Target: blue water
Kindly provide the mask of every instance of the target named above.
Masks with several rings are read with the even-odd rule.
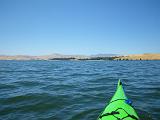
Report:
[[[145,120],[160,120],[160,61],[0,61],[0,120],[45,120],[96,120],[98,116],[103,109],[105,105],[109,102],[116,89],[117,82],[119,78],[122,80],[127,96],[133,101],[133,105],[137,111],[140,117],[145,117]]]

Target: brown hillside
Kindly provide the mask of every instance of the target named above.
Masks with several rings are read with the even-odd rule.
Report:
[[[121,56],[115,59],[120,60],[160,60],[160,54],[135,54],[133,55]]]

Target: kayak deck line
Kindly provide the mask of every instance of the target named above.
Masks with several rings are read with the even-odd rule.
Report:
[[[110,101],[108,105],[105,106],[105,108],[101,114],[99,115],[98,120],[139,120],[139,118],[137,114],[132,105],[132,102],[126,97],[122,84],[123,83],[119,80],[118,82],[117,89],[115,93]]]
[[[140,120],[133,115],[128,114],[128,112],[122,108],[118,108],[117,110],[113,111],[110,113],[106,113],[100,116],[99,118],[101,118],[105,116],[112,115],[119,120],[122,120],[128,117],[130,117],[136,120]],[[121,114],[120,113],[116,111],[120,109],[121,109],[125,111],[128,115],[122,118],[121,119],[113,115],[117,114]]]
[[[117,99],[115,100],[110,102],[109,104],[110,104],[119,100],[128,100],[126,99]]]
[[[129,114],[125,109],[121,108],[117,108],[116,110],[111,112],[112,113],[107,113],[103,114],[100,116],[99,117],[100,119],[105,116],[112,115],[119,120],[122,120],[128,117],[130,117],[134,119],[135,120],[139,120],[136,116],[132,115]],[[120,109],[124,111],[124,112],[128,115],[122,118],[121,119],[113,115],[117,114],[121,114],[117,111],[119,110],[120,110]]]

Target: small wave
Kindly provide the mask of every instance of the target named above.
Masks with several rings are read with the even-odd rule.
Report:
[[[19,81],[12,83],[20,86],[28,87],[41,86],[45,85],[46,84],[39,81],[31,81],[27,80],[29,81]]]
[[[0,83],[0,90],[12,90],[17,88],[17,86],[15,85],[8,84],[4,84]]]
[[[92,109],[88,109],[81,111],[78,112],[80,113],[77,113],[70,118],[70,120],[87,120],[87,119],[91,120],[95,120],[98,116],[98,112],[96,112],[100,110],[94,108]]]

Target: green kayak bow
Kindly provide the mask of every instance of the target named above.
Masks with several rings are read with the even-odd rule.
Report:
[[[118,82],[117,89],[114,95],[109,103],[105,108],[103,112],[102,112],[98,118],[98,120],[139,120],[139,118],[136,112],[131,104],[132,104],[130,100],[127,98],[123,89],[122,82],[119,80]]]

